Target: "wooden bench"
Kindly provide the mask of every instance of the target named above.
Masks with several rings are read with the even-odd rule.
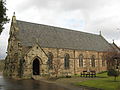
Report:
[[[86,72],[88,71],[84,71],[81,73],[81,77],[85,77],[86,76]]]
[[[90,77],[88,78],[92,77],[96,77],[96,71],[84,71],[80,74],[82,78],[83,77]]]
[[[91,77],[96,77],[96,71],[89,71],[91,72],[90,75],[91,73]]]

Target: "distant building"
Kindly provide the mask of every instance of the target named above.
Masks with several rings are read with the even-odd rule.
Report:
[[[107,67],[109,67],[106,69],[118,69],[120,72],[120,49],[114,42],[114,40],[112,44],[110,44],[114,50],[114,51],[110,53],[105,57],[108,57],[107,63]]]
[[[82,71],[87,70],[94,70],[97,72],[106,71],[107,69],[106,59],[104,57],[105,54],[114,50],[114,49],[104,38],[101,34],[99,35],[76,31],[63,28],[56,27],[45,25],[32,23],[18,20],[17,21],[15,16],[13,16],[12,19],[10,30],[10,36],[8,41],[7,56],[5,60],[5,67],[4,74],[10,77],[15,78],[30,78],[34,76],[37,76],[54,75],[54,70],[58,67],[54,67],[55,62],[59,61],[59,67],[58,75],[73,74],[80,74]],[[62,65],[60,65],[61,62]]]

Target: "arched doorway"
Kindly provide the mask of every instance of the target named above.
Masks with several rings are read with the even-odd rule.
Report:
[[[40,75],[40,64],[39,59],[35,58],[37,59],[34,59],[33,64],[33,75]]]

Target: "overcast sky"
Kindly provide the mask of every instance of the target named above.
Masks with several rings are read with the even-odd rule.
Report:
[[[32,22],[43,24],[45,24],[55,26],[72,29],[87,32],[92,33],[99,34],[99,31],[102,31],[102,34],[106,40],[112,43],[113,38],[118,46],[120,46],[120,0],[7,0],[7,4],[6,6],[8,9],[7,14],[11,20],[14,11],[16,14],[16,18],[19,20],[27,21]],[[0,58],[5,58],[6,54],[7,45],[9,34],[10,23],[6,25],[5,24],[5,29],[0,36]]]

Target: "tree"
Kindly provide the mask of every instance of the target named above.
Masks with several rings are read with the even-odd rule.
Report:
[[[0,35],[1,33],[2,32],[4,28],[3,25],[7,23],[8,23],[9,19],[8,20],[8,16],[6,16],[7,7],[6,9],[5,4],[6,6],[5,0],[3,1],[4,0],[0,0]]]
[[[110,69],[120,69],[119,67],[120,63],[120,53],[114,52],[111,52],[107,53],[104,55],[107,61],[107,67],[108,71]]]
[[[107,76],[114,76],[114,81],[116,81],[116,79],[119,75],[119,72],[114,69],[109,69],[107,74],[109,75]]]
[[[58,60],[54,60],[53,63],[53,71],[56,76],[57,78],[58,76],[59,71],[60,73],[61,67],[63,64],[62,62],[61,64],[61,62],[58,58]]]

